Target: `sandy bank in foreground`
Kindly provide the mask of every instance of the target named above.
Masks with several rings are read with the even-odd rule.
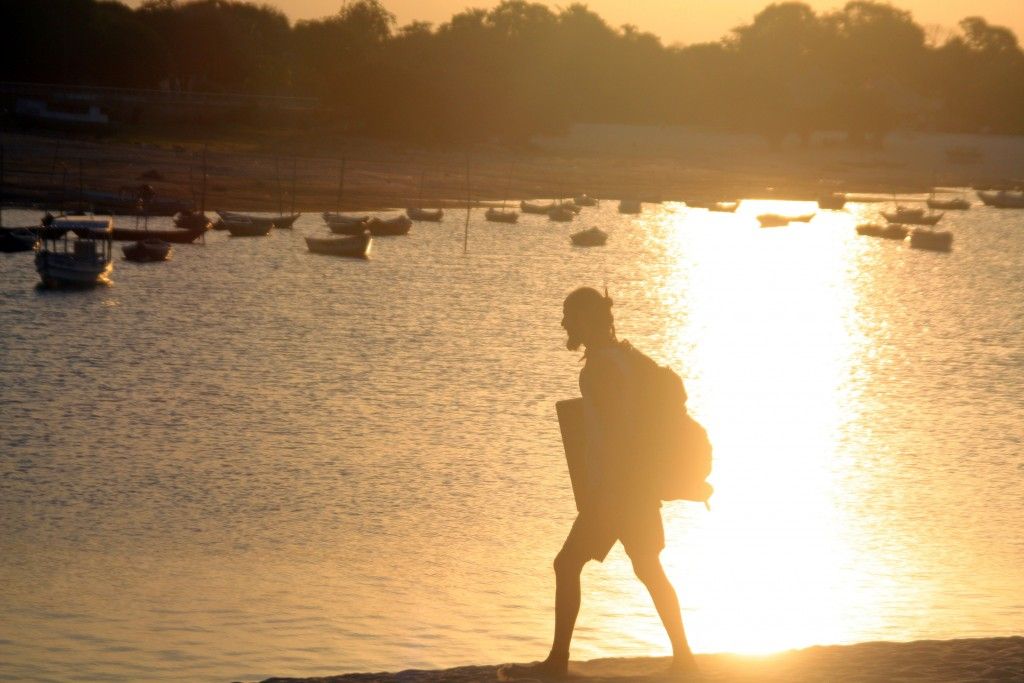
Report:
[[[702,674],[685,681],[836,681],[840,682],[883,681],[957,682],[964,681],[1024,681],[1024,637],[1013,637],[898,643],[880,642],[841,646],[819,646],[767,656],[744,656],[728,654],[697,655]],[[435,671],[412,670],[395,673],[348,674],[314,678],[272,678],[262,683],[349,683],[390,682],[413,683],[498,681],[498,666],[471,666]],[[574,662],[569,670],[573,679],[619,683],[669,680],[658,673],[668,665],[668,658],[627,658]]]

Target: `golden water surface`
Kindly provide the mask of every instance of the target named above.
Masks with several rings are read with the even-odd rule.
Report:
[[[662,557],[681,597],[688,634],[696,651],[768,652],[818,643],[1019,634],[1024,618],[1024,505],[1020,502],[1024,435],[1024,213],[978,208],[943,219],[957,239],[950,255],[855,235],[853,224],[885,207],[858,203],[785,228],[759,229],[754,216],[762,212],[806,213],[811,203],[745,201],[736,215],[708,213],[679,204],[647,205],[641,217],[621,216],[608,201],[568,226],[525,215],[516,227],[486,223],[474,213],[468,257],[462,255],[462,217],[451,213],[441,225],[416,224],[407,238],[378,239],[368,263],[308,255],[301,237],[326,232],[316,215],[261,240],[211,234],[206,245],[176,246],[174,261],[156,265],[116,264],[111,288],[71,293],[37,292],[30,254],[0,257],[0,314],[4,335],[0,367],[0,582],[0,676],[17,679],[232,680],[538,659],[546,654],[552,625],[552,561],[575,513],[553,410],[554,401],[576,395],[579,355],[564,350],[561,297],[580,284],[610,287],[620,335],[685,377],[692,412],[708,429],[715,447],[712,510],[681,501],[663,506],[668,544]],[[618,546],[604,564],[588,566],[573,657],[664,655],[669,646],[648,598]],[[604,249],[572,248],[567,234],[594,224],[612,235]]]

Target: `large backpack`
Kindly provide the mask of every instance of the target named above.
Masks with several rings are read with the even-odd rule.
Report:
[[[637,447],[636,455],[649,491],[660,500],[687,500],[707,503],[714,489],[706,480],[711,471],[712,448],[705,429],[688,414],[686,408],[687,395],[681,378],[669,366],[661,366],[644,354],[625,343],[634,375],[634,442]]]

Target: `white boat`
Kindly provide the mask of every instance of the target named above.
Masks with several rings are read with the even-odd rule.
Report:
[[[112,247],[112,222],[110,218],[103,219],[90,216],[72,216],[53,219],[52,226],[64,229],[64,236],[59,238],[46,236],[35,257],[35,264],[43,285],[52,287],[65,286],[92,286],[109,283],[109,275],[113,270]],[[70,240],[68,231],[74,232],[78,237]]]

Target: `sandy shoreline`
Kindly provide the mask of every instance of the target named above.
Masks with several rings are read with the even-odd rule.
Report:
[[[1024,681],[1024,636],[944,640],[926,640],[903,643],[876,642],[842,646],[819,646],[764,656],[745,656],[729,654],[697,655],[702,674],[688,680],[705,681],[793,682],[798,681],[918,681],[923,682]],[[441,682],[466,683],[498,680],[498,666],[469,666],[443,670],[411,670],[394,673],[357,673],[311,678],[270,678],[261,683],[430,683]],[[571,663],[570,673],[573,678],[620,683],[669,680],[658,674],[668,663],[668,658],[620,658]]]
[[[774,151],[754,136],[687,129],[595,125],[574,127],[566,137],[539,138],[527,149],[515,151],[495,146],[470,149],[409,147],[397,143],[358,139],[319,145],[313,134],[284,143],[220,142],[206,146],[207,210],[288,211],[294,206],[297,211],[359,210],[416,205],[464,205],[468,199],[478,202],[575,196],[584,193],[603,199],[720,201],[747,198],[809,199],[834,191],[888,195],[893,192],[924,192],[934,185],[954,186],[983,185],[1024,177],[1024,139],[977,136],[895,135],[883,150],[852,149],[821,140],[806,148],[795,144]],[[204,145],[193,142],[132,142],[5,132],[6,198],[51,195],[73,202],[80,189],[115,192],[123,186],[150,182],[158,196],[199,202]],[[957,148],[976,150],[980,160],[967,165],[948,163],[947,152]],[[339,207],[338,192],[342,156],[345,160],[343,201]]]

